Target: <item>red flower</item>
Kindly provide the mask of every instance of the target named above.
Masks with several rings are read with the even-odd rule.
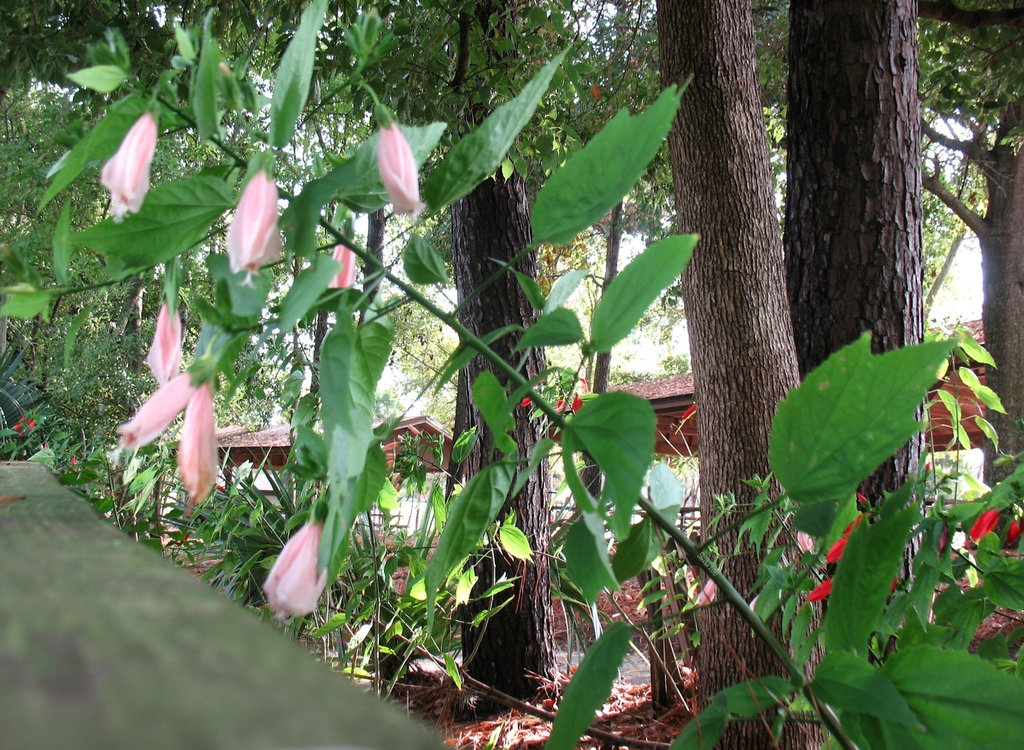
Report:
[[[828,597],[831,591],[832,584],[832,580],[830,577],[820,584],[811,591],[808,596],[809,601],[819,601]]]
[[[581,397],[577,395],[574,399],[572,404],[572,408],[573,412],[578,412],[583,404]]]
[[[565,406],[565,400],[563,399],[559,399],[556,404],[556,411],[562,412]]]
[[[858,504],[865,508],[870,507],[870,503],[859,491],[856,495]]]
[[[845,550],[848,539],[845,535],[834,543],[826,555],[826,561],[829,563],[835,563],[841,558]]]
[[[854,527],[859,526],[865,516],[862,514],[856,517],[846,528],[843,533],[843,537],[848,537]]]
[[[530,396],[525,396],[521,401],[519,405],[522,407],[527,407],[532,404],[532,400]]]
[[[1006,542],[1008,545],[1017,543],[1021,536],[1021,526],[1022,524],[1020,520],[1016,520],[1011,523],[1008,529]]]
[[[969,535],[977,543],[981,538],[995,529],[999,519],[997,510],[988,510],[980,515],[970,530]]]
[[[680,423],[686,420],[694,414],[696,409],[696,405],[694,402],[689,408],[685,410],[681,418],[680,419]]]

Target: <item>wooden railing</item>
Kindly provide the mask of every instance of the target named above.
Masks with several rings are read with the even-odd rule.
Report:
[[[62,487],[44,467],[26,463],[0,464],[0,748],[7,750],[66,748],[109,750],[117,748],[297,748],[436,749],[442,746],[428,731],[393,707],[387,706],[312,658],[310,654],[157,553],[133,542],[101,519],[91,506]]]

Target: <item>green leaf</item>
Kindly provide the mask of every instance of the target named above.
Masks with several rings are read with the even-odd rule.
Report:
[[[68,328],[64,344],[63,356],[64,368],[68,370],[71,366],[71,357],[76,339],[81,326],[91,317],[94,312],[97,303],[93,303],[85,306],[74,318]]]
[[[455,685],[456,689],[461,691],[462,687],[462,681],[459,669],[454,659],[451,655],[446,653],[444,654],[445,670]]]
[[[957,344],[969,358],[979,363],[987,366],[996,367],[996,363],[987,350],[975,341],[966,329],[961,329],[957,332],[960,334],[957,340]]]
[[[769,460],[776,477],[797,502],[806,503],[845,496],[854,492],[861,481],[923,426],[914,416],[928,389],[935,383],[937,370],[951,350],[952,342],[934,342],[909,347],[875,356],[870,353],[870,333],[865,335],[832,355],[781,402],[774,419],[770,442]]]
[[[211,12],[207,14],[204,26],[199,66],[195,69],[191,103],[200,139],[205,141],[218,132],[219,118],[217,103],[217,81],[222,72],[220,68],[221,56],[211,29]]]
[[[93,159],[106,160],[117,151],[126,133],[146,110],[146,101],[138,97],[130,96],[112,105],[103,119],[72,148],[51,170],[50,176],[54,176],[53,181],[47,189],[41,202],[41,207],[45,205],[77,177]]]
[[[118,66],[112,65],[97,65],[68,74],[68,78],[80,86],[105,94],[113,91],[120,86],[127,76],[126,72]]]
[[[499,528],[498,537],[502,548],[513,558],[525,561],[531,561],[533,554],[528,539],[523,531],[514,525],[505,523]]]
[[[504,453],[513,453],[517,447],[513,439],[508,435],[508,431],[514,429],[514,418],[508,405],[506,392],[494,374],[486,370],[478,375],[473,384],[473,398],[485,421],[492,432],[495,449]]]
[[[53,256],[53,270],[58,281],[62,284],[68,283],[68,270],[72,256],[71,234],[70,227],[70,211],[71,205],[70,201],[63,206],[56,225],[52,242]]]
[[[861,523],[852,530],[835,574],[824,624],[828,652],[843,651],[866,652],[871,633],[879,628],[882,612],[890,592],[891,583],[900,571],[904,548],[911,527],[920,514],[912,508],[890,516],[884,516],[875,524]]]
[[[728,713],[723,703],[713,703],[688,722],[682,731],[671,744],[669,750],[710,750],[717,747],[722,736],[727,722]]]
[[[305,104],[308,94],[316,52],[317,36],[323,24],[328,0],[314,0],[304,11],[298,28],[288,45],[277,70],[271,109],[270,146],[281,148],[288,144],[294,132],[296,122]]]
[[[578,269],[565,274],[556,281],[551,290],[549,297],[542,307],[544,314],[548,314],[560,308],[568,301],[588,272],[582,269]]]
[[[543,310],[546,304],[546,300],[540,287],[534,279],[515,270],[514,272],[521,288],[532,306],[537,310]]]
[[[1000,561],[996,567],[986,572],[982,590],[996,606],[1017,611],[1024,611],[1024,560],[1014,560],[1006,558]]]
[[[686,494],[678,479],[666,462],[656,464],[651,470],[648,479],[650,491],[650,498],[653,505],[660,510],[678,512],[686,500]]]
[[[604,525],[600,517],[595,513],[583,510],[581,514],[581,519],[572,525],[565,539],[565,547],[566,569],[571,579],[576,583],[587,602],[593,603],[604,588],[618,589],[618,582],[610,563],[604,536]]]
[[[838,651],[828,653],[815,670],[813,689],[816,697],[844,714],[848,712],[871,715],[883,720],[912,726],[917,724],[917,719],[904,699],[890,681],[874,667],[850,653]]]
[[[44,291],[22,292],[12,292],[8,289],[8,299],[0,312],[0,316],[6,316],[27,319],[42,314],[45,321],[49,322],[49,316],[51,297],[49,293]]]
[[[609,627],[590,648],[565,691],[548,740],[545,745],[545,750],[572,750],[594,719],[597,712],[608,698],[619,668],[630,644],[630,628],[622,623],[615,623]]]
[[[444,283],[449,279],[442,257],[438,252],[428,241],[418,234],[413,234],[403,253],[403,262],[406,275],[412,283],[423,284]]]
[[[324,205],[336,198],[356,212],[373,212],[389,201],[379,176],[377,161],[377,142],[379,135],[375,133],[358,146],[352,157],[323,177],[307,182],[298,196],[290,200],[284,219],[288,242],[292,252],[304,256],[311,254],[315,244],[317,224]],[[401,126],[402,131],[410,145],[418,166],[423,163],[437,144],[446,126],[442,122],[420,127]]]
[[[122,279],[135,272],[171,260],[205,238],[210,227],[234,202],[231,192],[223,181],[212,177],[192,177],[162,185],[149,193],[139,212],[128,216],[120,224],[108,219],[72,236],[75,243],[90,247],[103,255],[108,260],[108,273],[112,279]]]
[[[661,552],[661,548],[658,537],[650,518],[646,518],[634,525],[628,537],[619,543],[612,561],[612,567],[618,582],[624,582],[635,577],[645,570],[650,564]]]
[[[253,318],[261,313],[265,305],[273,280],[271,275],[263,272],[251,274],[243,270],[236,273],[231,273],[229,260],[225,254],[210,254],[206,260],[206,264],[213,278],[223,284],[222,288],[226,288],[231,305],[232,314],[241,318]]]
[[[1006,411],[998,395],[992,389],[987,386],[982,384],[974,371],[967,367],[959,367],[958,372],[962,381],[984,404],[989,409],[1005,414]]]
[[[316,303],[320,296],[328,287],[331,280],[341,268],[341,264],[326,254],[320,254],[315,258],[312,266],[301,273],[295,280],[282,303],[279,325],[281,332],[291,330],[307,313]]]
[[[613,278],[595,309],[592,320],[591,346],[596,352],[610,351],[614,345],[626,337],[640,320],[647,309],[658,297],[662,291],[677,279],[688,263],[698,239],[696,235],[676,235],[658,241],[649,247]]]
[[[422,191],[425,200],[433,211],[453,203],[465,195],[486,178],[493,176],[515,139],[531,118],[564,56],[563,51],[541,69],[522,89],[515,98],[494,110],[477,129],[457,142],[442,163],[423,184]]]
[[[515,466],[509,463],[499,462],[487,466],[470,481],[454,501],[435,551],[425,572],[425,584],[429,616],[433,618],[435,595],[441,583],[464,558],[475,549],[487,527],[492,523],[505,500],[508,489],[515,475]]]
[[[599,464],[606,477],[605,494],[612,502],[614,511],[609,523],[617,536],[622,535],[628,528],[630,518],[636,506],[646,473],[653,456],[656,420],[653,409],[648,401],[624,392],[601,393],[589,400],[564,430],[563,445],[573,447],[578,444]]]
[[[514,351],[520,351],[534,347],[574,344],[583,338],[583,332],[575,313],[566,308],[556,308],[551,312],[544,314],[531,326],[527,329],[516,346]]]
[[[766,717],[774,714],[778,705],[785,703],[794,691],[793,687],[783,678],[771,674],[754,678],[732,685],[716,694],[712,700],[726,706],[728,713],[743,717],[761,716]]]
[[[575,154],[550,178],[537,195],[532,216],[534,241],[538,243],[563,244],[570,242],[576,234],[601,219],[630,190],[656,154],[670,129],[679,105],[681,93],[676,87],[669,87],[642,115],[632,116],[623,109],[580,151]]]
[[[1000,750],[1015,746],[1020,742],[1020,728],[1024,720],[1024,681],[1002,673],[989,663],[973,655],[951,650],[942,650],[929,646],[920,646],[900,651],[887,660],[882,672],[903,696],[921,725],[899,729],[927,750]],[[904,747],[909,745],[887,745],[891,747]]]

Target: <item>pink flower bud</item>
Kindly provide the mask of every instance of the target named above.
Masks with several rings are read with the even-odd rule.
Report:
[[[243,191],[227,234],[227,250],[232,274],[245,270],[250,277],[265,264],[280,259],[282,244],[278,224],[278,195],[275,183],[268,178],[264,170],[259,170],[250,180]]]
[[[328,285],[328,288],[338,288],[343,289],[352,286],[355,278],[356,267],[354,254],[351,249],[339,243],[335,248],[332,256],[334,260],[342,264],[342,268],[332,279]]]
[[[995,510],[988,510],[980,515],[970,530],[969,535],[973,541],[979,542],[981,538],[994,530],[999,520],[998,512]]]
[[[812,552],[814,548],[815,543],[812,537],[801,531],[796,531],[796,538],[797,546],[804,552]]]
[[[180,363],[182,352],[182,334],[180,318],[175,312],[172,316],[165,302],[161,308],[152,345],[147,357],[147,362],[155,378],[161,385],[165,384],[179,373]]]
[[[124,449],[131,450],[150,443],[164,431],[171,422],[187,405],[196,389],[191,383],[191,376],[186,372],[173,378],[159,388],[140,408],[131,421],[118,427],[117,431],[120,435],[120,446]]]
[[[697,606],[705,606],[714,602],[717,597],[717,586],[714,580],[710,579],[705,585],[698,596],[696,602]]]
[[[157,124],[152,114],[146,111],[126,134],[117,152],[104,165],[101,172],[101,184],[111,192],[113,218],[115,222],[121,221],[126,213],[137,213],[149,188],[150,166],[154,155],[158,132]]]
[[[381,129],[378,144],[378,166],[381,179],[397,214],[417,215],[426,205],[420,201],[419,194],[417,166],[411,148],[397,124],[393,122],[390,126]]]
[[[203,383],[191,398],[185,411],[184,421],[178,448],[177,462],[182,482],[190,496],[189,503],[190,507],[206,496],[215,485],[218,474],[218,464],[213,397],[209,383]]]
[[[306,615],[313,611],[326,583],[326,570],[318,572],[317,560],[322,532],[322,523],[310,522],[288,540],[273,566],[264,584],[264,588],[270,608],[281,614]]]

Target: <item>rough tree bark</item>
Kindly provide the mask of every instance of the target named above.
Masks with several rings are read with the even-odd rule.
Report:
[[[716,495],[733,491],[742,514],[755,495],[741,480],[768,474],[767,452],[770,427],[777,403],[799,379],[785,289],[782,248],[774,206],[767,137],[760,107],[751,5],[743,0],[658,0],[658,26],[662,83],[678,83],[693,75],[669,141],[679,230],[702,235],[683,280],[697,399],[702,407],[696,411],[700,447],[700,485],[702,518],[710,520],[717,515]],[[697,618],[702,638],[697,656],[701,705],[706,705],[714,693],[743,679],[782,671],[771,655],[729,607],[703,607]],[[741,592],[752,595],[759,562],[752,548],[739,546],[732,532],[718,539],[724,570]],[[730,725],[721,746],[732,748],[775,747],[765,722]],[[781,747],[802,747],[813,741],[798,725],[784,729]]]
[[[805,375],[837,350],[870,330],[875,353],[921,342],[923,335],[923,281],[921,235],[920,123],[916,29],[917,0],[793,0],[790,5],[787,196],[785,238],[789,298],[801,375]],[[870,499],[896,489],[917,470],[924,437],[920,433],[875,471],[860,489]]]
[[[473,601],[465,609],[467,623],[462,630],[462,646],[466,669],[473,677],[519,698],[535,695],[540,685],[534,676],[551,677],[554,669],[553,612],[548,561],[549,531],[548,500],[549,472],[543,461],[518,494],[506,501],[498,519],[514,511],[518,527],[526,534],[535,556],[529,564],[510,558],[494,544],[481,557],[475,568],[479,579],[472,593],[477,598],[501,577],[517,578],[514,587],[489,600]],[[529,204],[523,179],[514,173],[507,181],[498,177],[486,181],[452,206],[452,255],[462,323],[477,336],[513,323],[527,327],[535,321],[535,312],[512,273],[503,274],[494,285],[476,297],[471,294],[492,275],[501,263],[518,255],[531,241]],[[475,358],[459,375],[455,435],[476,427],[478,440],[461,468],[466,477],[472,477],[493,460],[493,437],[471,399],[472,384],[481,371],[494,369],[481,357]],[[545,436],[540,422],[528,420],[528,409],[516,408],[514,436],[521,458],[529,458],[535,444]],[[511,596],[513,600],[479,627],[471,627],[472,616]],[[532,349],[524,369],[527,375],[539,373],[546,367],[543,351]],[[512,351],[518,337],[505,336],[491,345],[506,360],[515,361]],[[520,272],[536,278],[535,256],[527,254],[514,267]]]

